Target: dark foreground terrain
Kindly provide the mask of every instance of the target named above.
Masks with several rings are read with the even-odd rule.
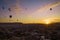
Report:
[[[29,24],[15,23],[0,23],[0,40],[60,40],[60,23],[53,23],[49,25],[39,24]]]

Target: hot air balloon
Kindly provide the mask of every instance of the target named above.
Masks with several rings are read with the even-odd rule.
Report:
[[[52,10],[52,8],[49,9]]]
[[[27,10],[27,8],[24,9]]]
[[[12,18],[12,15],[9,15],[9,18]]]
[[[2,9],[4,10],[5,9],[3,5]]]
[[[11,11],[11,8],[8,8],[9,11]]]

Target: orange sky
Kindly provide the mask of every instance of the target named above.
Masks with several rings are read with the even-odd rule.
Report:
[[[60,1],[56,0],[55,2],[55,0],[51,0],[47,1],[48,0],[44,1],[40,1],[42,0],[38,1],[37,0],[35,1],[29,0],[29,1],[15,0],[16,1],[12,0],[8,0],[10,1],[7,0],[3,2],[2,0],[0,7],[1,8],[1,6],[4,6],[6,8],[3,10],[4,9],[0,9],[0,18],[0,22],[16,22],[29,23],[44,23],[51,22],[49,23],[56,22],[60,22],[60,10],[59,12],[60,8]],[[11,11],[8,11],[7,8],[11,8]],[[9,14],[10,15],[14,16],[11,18],[9,18]],[[52,8],[52,10],[49,9]],[[4,2],[5,2],[5,3],[4,4]]]

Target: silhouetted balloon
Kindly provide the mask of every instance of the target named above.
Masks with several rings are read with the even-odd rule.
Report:
[[[11,8],[8,8],[9,11],[11,11]]]
[[[49,9],[52,10],[52,8]]]
[[[27,8],[24,9],[27,10]]]
[[[4,10],[5,9],[3,5],[2,9]]]
[[[12,15],[9,15],[10,18],[12,18]]]

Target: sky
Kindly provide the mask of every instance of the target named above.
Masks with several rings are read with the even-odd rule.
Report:
[[[46,19],[47,20],[53,22],[60,22],[60,0],[0,0],[0,22],[16,22],[29,23],[44,23]],[[12,15],[12,18],[9,17],[9,15]],[[49,9],[52,8],[52,10]],[[9,10],[9,8],[10,8],[10,9]]]

